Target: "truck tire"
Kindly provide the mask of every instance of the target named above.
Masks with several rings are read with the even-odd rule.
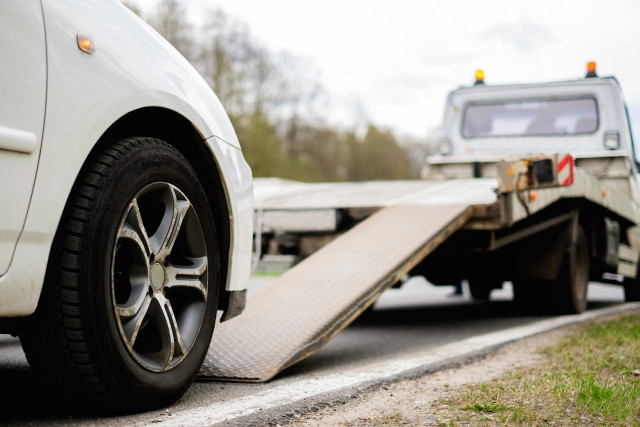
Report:
[[[640,301],[640,261],[637,268],[636,278],[629,278],[625,277],[623,283],[625,302],[635,302]]]
[[[473,298],[480,301],[489,301],[491,292],[495,289],[498,289],[502,287],[503,281],[494,279],[470,279],[467,280],[470,293]]]
[[[46,380],[60,399],[76,408],[126,413],[163,407],[176,401],[189,387],[200,368],[208,350],[216,318],[219,275],[219,250],[212,213],[206,196],[193,168],[182,154],[166,142],[149,138],[129,138],[115,142],[94,155],[84,167],[72,191],[54,241],[43,292],[36,312],[19,334],[27,358],[34,372]]]
[[[552,291],[556,310],[561,314],[575,314],[585,312],[587,305],[587,289],[589,277],[589,255],[586,238],[582,227],[578,226],[573,247],[564,254],[559,276],[554,282]]]
[[[548,310],[548,306],[543,303],[549,296],[551,288],[551,283],[546,280],[535,278],[525,278],[521,277],[512,281],[513,296],[513,300],[519,309],[525,310],[528,313],[541,314]]]

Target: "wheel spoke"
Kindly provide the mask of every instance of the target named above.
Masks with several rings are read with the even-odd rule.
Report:
[[[123,222],[118,231],[118,237],[113,265],[112,285],[114,293],[115,304],[120,316],[129,319],[135,316],[143,307],[149,284],[148,267],[150,256],[150,246],[146,230],[142,221],[136,198],[130,203]]]
[[[171,357],[167,359],[170,364],[174,358],[179,358],[187,354],[188,350],[185,347],[179,327],[173,310],[170,302],[166,299],[164,306],[165,310],[163,310],[167,321],[167,325],[170,329],[172,341],[172,352]]]
[[[182,195],[177,195],[174,189],[170,187],[168,192],[164,194],[165,211],[159,227],[150,239],[155,257],[157,261],[164,260],[171,253],[173,246],[180,231],[185,217],[191,205]]]
[[[154,310],[153,321],[157,328],[162,342],[161,349],[152,355],[161,365],[163,370],[166,370],[175,360],[183,357],[188,351],[184,346],[177,322],[173,310],[169,301],[163,297],[156,298],[158,305],[158,310]]]
[[[138,245],[145,255],[148,260],[151,252],[151,244],[141,217],[140,210],[136,199],[133,199],[129,206],[128,212],[125,217],[125,221],[118,232],[118,238],[125,238],[133,240]]]
[[[144,315],[144,313],[148,308],[149,301],[148,303],[149,296],[145,291],[148,286],[146,284],[141,287],[136,287],[135,292],[131,293],[132,297],[126,303],[120,304],[117,307],[118,314],[122,317],[127,318],[131,318],[135,316],[142,311]]]
[[[202,280],[202,276],[207,270],[207,256],[194,258],[188,258],[193,264],[190,266],[181,266],[169,264],[166,268],[167,280],[165,287],[187,287],[197,289],[206,301],[207,290]]]
[[[120,318],[121,324],[129,346],[133,346],[143,323],[151,305],[152,299],[148,294],[142,294],[139,307],[134,310],[130,307],[123,308],[119,307],[116,308],[116,312]]]

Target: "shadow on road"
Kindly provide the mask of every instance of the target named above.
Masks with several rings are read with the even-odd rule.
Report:
[[[387,359],[417,350],[433,348],[470,337],[535,322],[553,316],[525,313],[510,301],[505,299],[479,302],[466,298],[445,298],[423,304],[415,301],[407,306],[390,306],[368,310],[317,353],[287,369],[273,381],[284,380],[307,375],[319,377],[327,373],[347,372],[350,368]],[[0,376],[5,391],[0,418],[1,425],[39,425],[92,424],[92,416],[66,411],[50,390],[42,384],[29,368],[18,340],[6,335],[0,335]],[[621,304],[620,299],[590,301],[589,310]]]
[[[56,397],[39,380],[30,369],[27,362],[18,339],[4,335],[0,339],[0,378],[2,378],[2,386],[5,391],[2,401],[2,411],[0,417],[0,425],[23,425],[28,424],[28,420],[40,419],[51,416],[61,417],[66,415],[60,411]]]
[[[368,325],[374,325],[382,327],[392,327],[406,325],[425,324],[444,321],[448,322],[465,321],[472,319],[480,320],[503,319],[515,318],[522,319],[528,318],[532,321],[540,320],[558,315],[549,310],[532,308],[524,308],[510,301],[490,301],[484,302],[463,301],[459,303],[437,304],[430,304],[422,307],[377,309],[369,310],[364,313],[353,322],[352,327],[364,327]],[[588,304],[588,310],[607,307],[620,304],[620,301],[593,301]]]
[[[523,313],[523,309],[510,301],[495,301],[479,302],[460,299],[460,301],[426,305],[421,307],[377,309],[368,310],[318,352],[284,371],[278,378],[287,378],[311,374],[318,375],[328,371],[347,371],[352,367],[368,363],[372,363],[408,353],[433,348],[471,337],[529,324],[553,317],[553,314]],[[589,310],[622,304],[617,301],[597,301],[589,303]]]

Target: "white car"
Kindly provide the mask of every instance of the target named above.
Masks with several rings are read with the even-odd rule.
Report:
[[[124,411],[135,411],[167,405],[179,398],[197,375],[209,347],[218,310],[226,320],[242,312],[250,270],[253,228],[252,175],[227,114],[205,81],[176,50],[118,0],[2,0],[0,10],[0,332],[18,335],[32,369],[55,386],[68,401]]]

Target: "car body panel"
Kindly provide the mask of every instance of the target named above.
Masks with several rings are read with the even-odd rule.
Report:
[[[147,107],[156,107],[172,111],[187,119],[200,135],[218,165],[227,201],[231,226],[231,240],[226,290],[237,291],[246,289],[250,273],[253,220],[251,171],[244,159],[234,130],[222,106],[204,80],[176,50],[138,17],[116,0],[91,1],[43,0],[48,52],[48,75],[47,112],[40,165],[26,222],[10,269],[0,280],[0,287],[4,296],[0,304],[0,316],[25,316],[35,310],[42,285],[52,241],[70,191],[83,164],[93,147],[110,126],[127,113]],[[89,55],[77,47],[77,34],[88,35],[95,42],[95,52]]]
[[[0,2],[0,40],[11,40],[11,43],[0,43],[0,57],[2,61],[0,68],[0,92],[2,99],[0,106],[0,170],[3,178],[0,184],[0,277],[7,271],[26,216],[37,167],[45,113],[46,81],[46,48],[42,12],[39,0],[11,0]]]

